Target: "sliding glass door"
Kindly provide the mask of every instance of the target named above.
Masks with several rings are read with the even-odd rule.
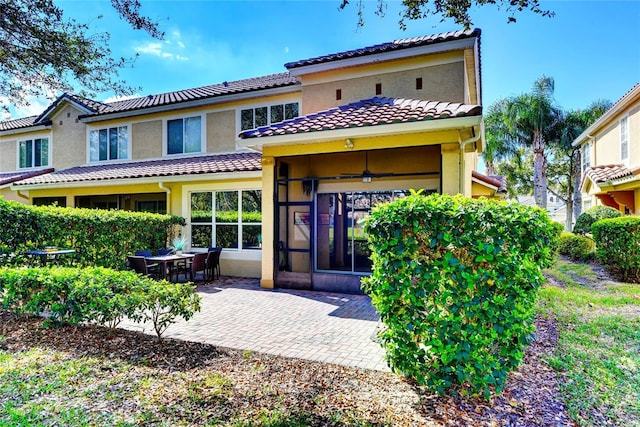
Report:
[[[371,272],[370,251],[363,226],[363,221],[370,213],[372,208],[379,203],[385,203],[406,195],[406,191],[374,191],[370,192],[356,192],[322,193],[317,195],[316,211],[315,270],[319,272],[341,272],[349,274],[366,274]]]

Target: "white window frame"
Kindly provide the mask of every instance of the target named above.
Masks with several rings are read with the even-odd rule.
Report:
[[[584,172],[587,168],[591,166],[591,142],[589,141],[582,146],[581,159],[581,171]]]
[[[194,249],[206,250],[208,248],[195,247],[193,246],[191,229],[194,224],[191,220],[191,193],[212,193],[212,215],[211,222],[198,222],[194,225],[212,225],[212,235],[215,238],[217,231],[217,226],[238,226],[238,236],[237,247],[223,247],[225,252],[238,253],[261,253],[261,247],[257,248],[245,248],[243,245],[243,228],[246,226],[260,226],[262,231],[263,226],[263,222],[243,222],[242,217],[243,210],[242,197],[242,192],[255,191],[260,191],[262,196],[263,188],[234,188],[226,189],[221,188],[217,189],[190,190],[186,192],[188,204],[188,214],[189,244]],[[238,220],[235,222],[217,222],[215,218],[216,214],[216,193],[232,192],[237,193],[238,199]],[[219,241],[214,244],[219,246]]]
[[[16,141],[16,170],[28,170],[46,168],[51,167],[52,151],[52,140],[51,136],[47,135],[37,135],[26,138],[23,138]],[[21,143],[26,142],[30,142],[35,145],[35,140],[39,140],[47,139],[47,165],[34,166],[33,164],[35,159],[35,146],[32,152],[32,166],[20,167],[20,147]]]
[[[129,160],[132,158],[132,128],[131,123],[125,123],[111,126],[98,126],[87,128],[86,142],[86,160],[88,164],[95,164],[102,163],[115,162]],[[98,132],[102,130],[108,130],[113,128],[117,128],[126,127],[127,145],[127,157],[123,158],[100,160],[91,160],[91,132]]]
[[[172,157],[175,156],[181,156],[205,153],[207,145],[206,136],[206,129],[207,125],[206,120],[206,114],[201,113],[199,114],[189,114],[177,115],[170,117],[163,118],[163,127],[162,131],[163,139],[163,155]],[[168,154],[168,123],[171,121],[182,119],[184,124],[184,119],[199,117],[200,119],[200,151],[184,153],[184,138],[183,141],[183,151],[179,153]]]
[[[620,123],[619,127],[620,131],[620,161],[628,166],[629,162],[630,153],[629,138],[629,116],[627,115],[620,119]],[[624,155],[626,151],[626,157]]]
[[[295,103],[298,104],[298,113],[296,117],[300,117],[301,113],[301,101],[297,99],[293,100],[284,100],[280,102],[274,102],[267,104],[263,104],[247,105],[237,108],[236,112],[237,134],[250,129],[254,129],[262,126],[255,126],[255,110],[261,108],[267,108],[267,123],[263,126],[268,126],[272,124],[271,119],[271,109],[275,106],[283,106],[283,121],[288,119],[284,118],[284,112],[286,108],[286,105]],[[242,129],[242,112],[246,110],[254,110],[253,123],[254,127],[247,129]]]

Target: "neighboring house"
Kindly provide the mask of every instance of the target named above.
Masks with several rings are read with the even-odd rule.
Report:
[[[57,204],[61,206],[149,211],[184,216],[191,250],[203,250],[211,246],[223,246],[223,274],[261,278],[262,287],[284,287],[359,292],[360,277],[370,273],[369,253],[359,221],[375,204],[406,195],[408,190],[493,197],[500,192],[500,181],[474,172],[483,146],[480,65],[480,30],[468,30],[402,40],[285,64],[284,73],[109,103],[101,103],[65,93],[39,116],[0,122],[0,195],[34,204]]]
[[[581,188],[583,203],[583,211],[591,206],[602,205],[613,207],[623,213],[635,215],[640,214],[640,83],[638,83],[574,141],[572,145],[581,147],[582,170],[583,174]]]

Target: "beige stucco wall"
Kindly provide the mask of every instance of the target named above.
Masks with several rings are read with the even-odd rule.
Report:
[[[0,172],[8,172],[17,170],[17,140],[13,135],[10,137],[3,137],[0,141]]]
[[[162,138],[163,128],[163,120],[151,120],[149,121],[137,122],[132,124],[131,143],[132,159],[137,160],[162,157],[163,151],[163,142]]]
[[[628,166],[640,166],[640,102],[623,113],[613,117],[609,123],[595,134],[595,142],[593,143],[591,165],[621,164],[620,155],[620,119],[626,116],[628,118],[629,158]]]
[[[302,114],[308,114],[333,107],[376,96],[459,102],[465,102],[465,88],[463,83],[465,76],[463,57],[456,57],[445,56],[446,61],[453,61],[403,70],[392,68],[385,72],[378,70],[370,75],[364,70],[358,69],[358,73],[342,71],[334,71],[315,76],[303,76],[302,101]],[[422,78],[422,89],[416,89],[416,81],[418,77]],[[376,95],[376,86],[380,82],[382,91],[381,95]],[[341,89],[341,100],[336,100],[336,89]]]
[[[78,116],[84,113],[69,104],[66,104],[52,116],[52,148],[51,165],[57,170],[64,169],[86,163],[87,155],[87,142],[86,125],[78,120]]]
[[[211,153],[232,151],[236,149],[235,141],[236,137],[236,113],[234,108],[230,110],[211,113],[206,115],[206,134],[207,146],[206,151]]]

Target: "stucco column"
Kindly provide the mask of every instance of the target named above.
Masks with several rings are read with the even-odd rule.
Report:
[[[275,161],[273,157],[262,157],[262,245],[261,276],[260,286],[264,288],[274,288],[274,256],[275,252],[274,247],[275,243],[274,226],[274,216],[275,208],[274,203],[275,173],[274,169],[275,165]]]
[[[442,188],[441,190],[443,194],[447,194],[454,195],[460,193],[460,161],[459,163],[460,149],[459,144],[455,143],[448,144],[441,144],[442,170],[441,169],[442,180]]]

